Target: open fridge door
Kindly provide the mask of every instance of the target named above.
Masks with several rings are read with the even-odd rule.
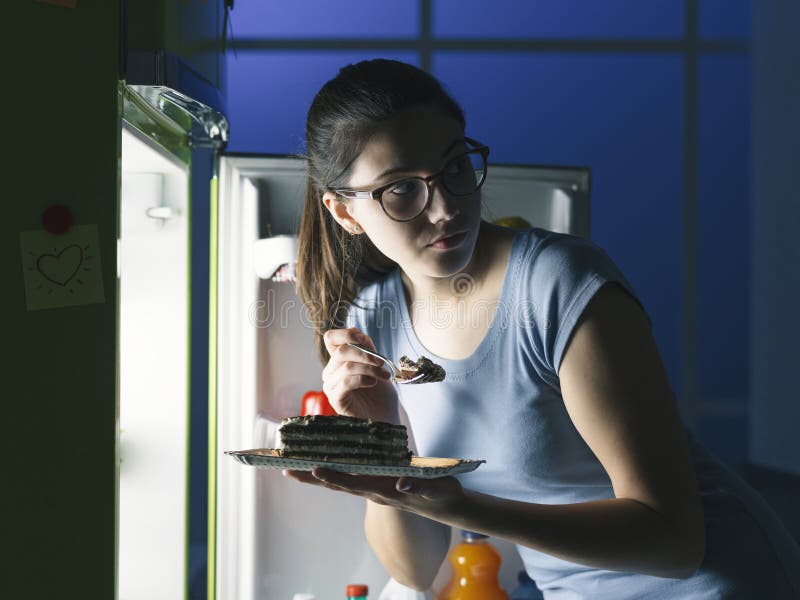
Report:
[[[189,268],[188,245],[189,167],[125,121],[122,130],[120,217],[120,237],[118,243],[119,300],[120,472],[119,485],[119,599],[126,600],[146,597],[155,600],[174,600],[186,597],[186,533],[188,443],[188,354]]]
[[[201,166],[226,141],[227,123],[224,116],[199,102],[163,86],[134,86],[119,82],[119,100],[122,107],[118,249],[119,465],[118,530],[118,587],[120,600],[144,598],[173,600],[190,596],[192,574],[190,533],[191,401],[190,397],[191,337],[191,267],[192,207],[203,204],[194,191],[208,185],[208,176]]]
[[[363,533],[364,500],[287,480],[278,471],[250,468],[224,455],[224,451],[277,447],[280,419],[300,414],[302,396],[307,390],[322,389],[321,370],[313,345],[313,330],[292,283],[293,265],[297,257],[296,239],[306,188],[306,167],[303,159],[274,156],[224,155],[219,158],[216,240],[212,239],[212,331],[212,368],[216,379],[214,387],[216,444],[211,442],[216,491],[215,598],[230,600],[289,598],[296,593],[312,593],[319,600],[341,598],[346,583],[365,583],[377,593],[389,577],[368,546]],[[512,216],[523,218],[531,225],[584,236],[589,235],[589,173],[587,169],[489,165],[490,173],[483,194],[487,220]],[[506,557],[503,575],[513,588],[520,562],[512,545],[500,545]]]

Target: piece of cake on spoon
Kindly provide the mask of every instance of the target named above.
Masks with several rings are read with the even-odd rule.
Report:
[[[419,377],[414,383],[420,383],[439,382],[445,380],[445,370],[439,365],[422,355],[416,362],[404,355],[398,361],[404,379],[413,379]]]

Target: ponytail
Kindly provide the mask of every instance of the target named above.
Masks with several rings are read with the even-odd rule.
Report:
[[[305,203],[298,238],[297,291],[314,328],[314,341],[318,357],[324,365],[330,358],[323,340],[323,333],[329,329],[344,327],[349,309],[357,296],[359,287],[389,272],[396,265],[378,250],[365,235],[350,236],[333,218],[323,203],[321,193],[309,177],[306,186]]]

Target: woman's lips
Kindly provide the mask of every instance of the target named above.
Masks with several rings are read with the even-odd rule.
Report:
[[[459,246],[466,238],[468,232],[461,232],[438,240],[430,244],[429,247],[440,249],[450,249]]]

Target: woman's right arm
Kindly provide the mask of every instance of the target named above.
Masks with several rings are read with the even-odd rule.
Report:
[[[410,512],[400,510],[368,500],[365,521],[365,533],[371,547],[391,576],[400,583],[416,590],[422,591],[430,588],[447,553],[450,543],[450,527]]]
[[[400,583],[418,590],[424,590],[430,587],[449,548],[450,540],[450,527],[412,513],[376,503],[368,498],[365,519],[365,534],[371,547],[391,576]],[[324,342],[331,358],[323,371],[323,388],[336,413],[400,424],[397,394],[382,361],[344,345],[353,342],[376,350],[372,340],[356,328],[328,330],[324,336]],[[313,478],[302,477],[302,481],[313,482]]]

